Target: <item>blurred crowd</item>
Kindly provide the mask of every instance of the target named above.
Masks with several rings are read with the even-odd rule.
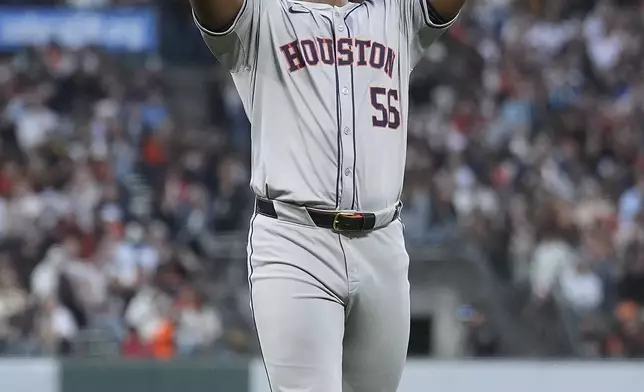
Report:
[[[644,131],[644,78],[640,77],[644,59],[644,7],[639,0],[472,0],[457,24],[429,52],[414,73],[404,216],[410,245],[431,241],[449,228],[464,228],[486,251],[498,277],[528,293],[524,312],[543,312],[553,306],[563,309],[571,339],[578,341],[579,354],[592,357],[644,357]],[[212,91],[208,127],[190,130],[175,122],[159,61],[132,68],[95,48],[67,50],[54,44],[0,58],[0,351],[17,354],[75,353],[87,336],[116,342],[121,355],[164,358],[207,351],[236,352],[249,350],[248,334],[238,316],[246,302],[210,289],[201,280],[203,269],[214,262],[201,242],[203,234],[244,230],[249,213],[248,171],[246,133],[234,90],[218,87]],[[62,2],[80,7],[144,1],[70,0]]]
[[[545,312],[554,307],[561,310],[571,338],[576,341],[579,356],[644,357],[644,330],[642,322],[644,299],[644,133],[640,127],[644,118],[643,40],[644,3],[640,1],[534,1],[482,0],[470,2],[470,10],[450,32],[451,41],[444,40],[430,50],[425,66],[418,66],[417,81],[412,92],[415,103],[410,149],[406,210],[410,235],[426,233],[430,225],[458,225],[467,229],[487,250],[496,272],[505,280],[530,293],[525,313]]]
[[[187,129],[176,123],[166,98],[162,64],[154,59],[130,65],[121,57],[103,52],[98,48],[67,49],[54,44],[0,56],[0,351],[10,355],[66,354],[120,354],[132,357],[168,358],[177,355],[197,355],[203,352],[243,352],[250,349],[245,321],[238,315],[236,299],[210,283],[204,284],[204,270],[217,267],[202,246],[205,233],[234,231],[244,227],[249,216],[248,175],[245,163],[246,151],[236,151],[225,128],[207,129]],[[105,2],[69,1],[77,5],[100,5]],[[102,342],[99,350],[91,343]],[[225,112],[219,121],[225,124]]]
[[[0,129],[0,341],[8,351],[74,350],[72,343],[82,338],[82,332],[102,330],[106,339],[126,342],[126,354],[139,342],[150,342],[155,355],[169,355],[177,350],[188,352],[211,346],[225,336],[223,322],[215,304],[204,302],[205,294],[194,278],[203,266],[204,253],[199,244],[203,232],[236,230],[247,221],[246,170],[227,143],[225,134],[195,134],[176,127],[164,99],[164,87],[155,68],[123,69],[100,51],[88,48],[73,53],[53,45],[0,61],[0,101],[3,108]]]

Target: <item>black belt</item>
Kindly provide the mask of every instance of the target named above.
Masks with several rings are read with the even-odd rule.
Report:
[[[330,229],[336,232],[361,232],[373,230],[376,224],[376,215],[372,213],[344,212],[328,211],[306,208],[311,219],[316,226],[322,228]],[[256,212],[262,215],[276,219],[278,219],[278,217],[273,201],[264,199],[256,198]],[[398,206],[391,221],[392,222],[398,218],[401,210]]]

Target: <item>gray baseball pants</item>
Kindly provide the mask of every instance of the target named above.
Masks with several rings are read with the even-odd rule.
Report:
[[[248,244],[251,305],[262,354],[272,392],[395,392],[400,381],[406,357],[409,334],[410,308],[408,272],[409,260],[404,243],[402,223],[397,219],[386,227],[364,234],[339,234],[327,229],[287,222],[257,214],[252,218]]]

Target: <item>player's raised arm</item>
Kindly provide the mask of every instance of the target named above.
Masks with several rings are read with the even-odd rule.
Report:
[[[446,23],[456,18],[462,8],[467,0],[417,0],[420,1],[426,1],[430,12],[433,10],[435,14],[432,16],[438,20],[435,21]]]
[[[220,32],[224,32],[230,28],[241,11],[244,4],[244,0],[190,0],[193,9],[196,17],[203,27],[205,27],[212,31]]]
[[[265,0],[189,0],[194,12],[195,22],[200,29],[209,48],[222,64],[232,72],[237,72],[253,65],[256,57],[254,50],[257,33],[258,22],[262,4]]]
[[[403,18],[403,24],[410,38],[424,30],[434,30],[429,34],[436,38],[448,27],[451,25],[458,15],[466,0],[395,0],[400,3],[401,11]]]
[[[467,0],[389,0],[397,3],[401,16],[401,26],[402,32],[410,42],[412,61],[414,66],[422,56],[425,50],[450,27],[457,17],[461,9]]]

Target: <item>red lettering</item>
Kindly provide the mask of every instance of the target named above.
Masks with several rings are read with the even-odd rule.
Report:
[[[317,38],[321,60],[324,64],[331,65],[335,64],[334,42],[332,39],[326,38]]]
[[[374,68],[380,69],[384,66],[386,50],[385,46],[379,43],[375,42],[372,45],[370,60],[370,65]]]
[[[395,63],[396,54],[394,50],[388,47],[386,62],[385,61],[384,71],[391,79],[392,77],[393,71]]]
[[[338,50],[339,54],[338,63],[339,65],[344,66],[353,64],[354,60],[353,47],[353,39],[349,38],[343,38],[338,40]]]
[[[366,56],[366,50],[371,47],[371,41],[367,40],[362,40],[356,39],[355,42],[355,46],[358,50],[358,58],[357,65],[360,66],[365,66],[368,64]]]
[[[280,48],[282,52],[285,56],[289,67],[289,72],[294,72],[299,70],[305,67],[305,61],[301,51],[299,41],[296,40],[292,42],[281,47]]]

